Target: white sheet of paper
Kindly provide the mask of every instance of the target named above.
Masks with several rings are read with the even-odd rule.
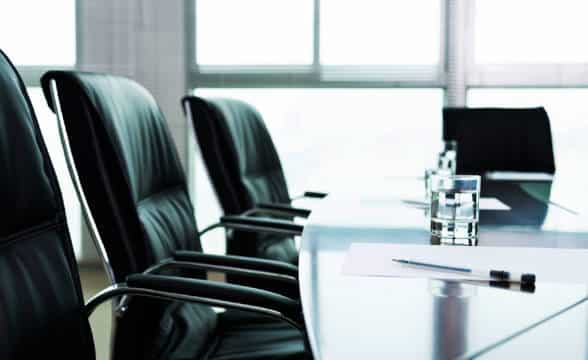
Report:
[[[497,198],[489,198],[481,197],[480,200],[480,210],[508,211],[512,209]],[[422,208],[428,207],[430,205],[428,203],[422,200],[418,199],[404,199],[403,202],[408,205],[411,206]]]
[[[383,244],[355,243],[350,246],[346,255],[342,271],[344,275],[361,276],[442,279],[449,280],[486,280],[457,273],[427,270],[400,264],[390,259],[397,258],[460,267],[473,268],[483,270],[489,269],[528,273],[535,273],[538,282],[575,283],[588,283],[588,249],[563,249],[519,247],[477,247]]]

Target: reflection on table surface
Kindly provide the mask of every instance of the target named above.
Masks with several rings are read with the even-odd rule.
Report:
[[[543,360],[559,358],[569,360],[588,358],[588,297],[576,303],[572,304],[548,320],[540,322],[534,327],[505,341],[498,346],[487,349],[479,354],[479,358],[484,359],[532,359]],[[554,343],[559,346],[549,346]]]
[[[506,341],[512,335],[520,332],[587,296],[588,288],[582,284],[562,284],[538,282],[534,292],[498,288],[483,284],[438,281],[434,280],[346,276],[341,273],[345,253],[352,243],[404,243],[430,245],[431,241],[425,209],[409,205],[401,200],[419,199],[423,196],[424,184],[416,179],[389,180],[389,192],[378,194],[362,187],[362,194],[332,194],[315,207],[303,234],[299,264],[301,293],[305,317],[315,355],[323,359],[354,359],[367,355],[369,359],[410,358],[451,358],[473,354]],[[557,248],[588,248],[588,226],[580,212],[565,208],[565,198],[555,205],[550,202],[557,182],[483,181],[482,197],[495,197],[511,207],[512,211],[482,211],[480,215],[480,234],[477,246],[523,246]],[[382,189],[382,183],[372,188]]]

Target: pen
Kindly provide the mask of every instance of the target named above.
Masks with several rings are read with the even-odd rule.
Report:
[[[462,267],[456,267],[452,266],[428,263],[404,259],[392,259],[392,261],[405,265],[421,268],[425,268],[439,271],[454,272],[466,274],[473,276],[487,277],[494,280],[509,282],[515,282],[523,284],[534,284],[536,279],[536,275],[529,273],[524,273],[512,272],[501,270],[478,270]]]

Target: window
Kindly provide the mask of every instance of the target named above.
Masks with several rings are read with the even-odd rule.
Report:
[[[196,58],[199,65],[310,65],[313,61],[313,0],[198,0],[196,4]]]
[[[54,0],[50,1],[18,0],[4,4],[0,16],[0,47],[11,59],[18,66],[35,66],[58,65],[73,66],[76,62],[76,19],[75,14],[76,8],[75,0]]]
[[[479,0],[468,4],[475,7],[473,19],[474,29],[473,43],[467,45],[468,61],[471,65],[467,72],[467,85],[478,87],[490,86],[507,87],[513,86],[540,87],[584,87],[588,82],[588,73],[586,69],[588,62],[588,45],[585,40],[585,36],[588,32],[588,24],[584,19],[588,9],[588,2],[581,0],[568,0],[563,3],[549,0],[523,0],[515,1],[501,0],[483,1]]]
[[[194,0],[194,35],[188,37],[195,49],[191,72],[193,83],[203,87],[332,87],[345,88],[352,87],[397,86],[400,82],[404,86],[435,87],[442,86],[443,78],[442,54],[444,50],[442,26],[443,0],[422,0],[417,3],[409,0],[386,1],[378,0]]]
[[[322,0],[320,4],[321,65],[438,65],[440,58],[441,0],[415,1],[355,0]]]
[[[441,109],[443,101],[443,92],[438,89],[197,89],[195,94],[207,97],[223,96],[241,99],[254,105],[261,113],[279,151],[291,190],[294,194],[314,188],[334,190],[348,188],[358,180],[349,176],[351,168],[356,174],[369,173],[383,176],[406,175],[421,175],[425,167],[430,164],[441,145]]]
[[[494,64],[533,63],[583,63],[588,62],[588,45],[585,38],[588,33],[588,23],[585,18],[588,13],[588,2],[584,0],[570,0],[563,2],[548,0],[494,0],[490,1],[476,1],[475,22],[476,29],[475,48],[475,59],[477,63]]]

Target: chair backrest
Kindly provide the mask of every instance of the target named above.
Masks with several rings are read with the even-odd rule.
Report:
[[[184,102],[189,104],[193,117],[194,128],[204,161],[224,211],[228,214],[238,214],[250,209],[260,202],[281,203],[289,203],[290,199],[286,182],[279,156],[269,133],[261,116],[255,108],[242,101],[230,99],[205,99],[191,96],[184,98]]]
[[[66,222],[65,212],[57,180],[44,143],[25,87],[15,69],[4,54],[0,51],[0,199],[0,212],[2,216],[0,223],[0,359],[32,359],[41,354],[46,358],[94,359],[94,346],[90,328],[85,313],[79,277]]]
[[[225,214],[239,214],[252,208],[258,203],[290,203],[290,197],[281,163],[275,146],[259,112],[250,105],[242,101],[231,99],[206,99],[193,96],[188,96],[183,99],[184,106],[190,113],[200,150],[212,184]],[[228,240],[227,249],[229,253],[248,256],[260,256],[259,249],[263,249],[268,241],[276,248],[277,260],[288,261],[288,258],[296,257],[293,239],[277,241],[273,236],[236,232]]]
[[[148,91],[130,79],[100,74],[58,71],[45,74],[42,79],[42,86],[50,107],[55,111],[56,107],[51,98],[51,83],[56,84],[63,119],[80,182],[111,264],[117,281],[124,281],[127,275],[142,271],[159,261],[168,257],[176,250],[201,251],[194,214],[187,190],[186,179],[164,117],[156,102]],[[134,299],[123,317],[118,318],[114,351],[116,357],[142,357],[135,352],[160,356],[197,356],[215,327],[216,315],[210,307],[190,304],[173,304],[151,300]]]
[[[535,108],[510,109],[504,108],[447,108],[443,110],[443,140],[456,140],[458,144],[457,157],[457,173],[472,174],[479,174],[490,171],[542,172],[554,174],[555,167],[551,131],[548,115],[543,107]]]

